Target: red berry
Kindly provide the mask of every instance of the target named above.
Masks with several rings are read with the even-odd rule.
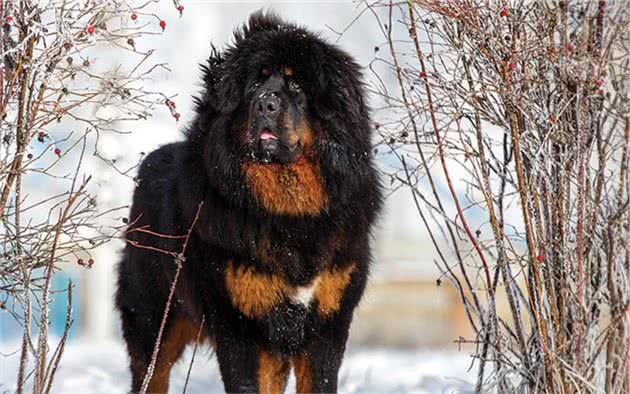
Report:
[[[38,133],[38,137],[43,138],[44,138],[48,135],[45,132],[41,131]]]
[[[9,23],[10,22],[14,19],[13,18],[12,16],[7,16],[5,20]]]
[[[551,122],[555,122],[556,121],[556,117],[552,115],[548,117],[550,118],[549,119]]]
[[[138,15],[134,13],[132,14],[131,15],[131,19],[135,21],[136,19],[137,21]]]
[[[91,268],[94,263],[94,261],[91,257],[88,261],[88,268]]]
[[[512,71],[516,69],[516,65],[514,63],[510,62],[509,61],[508,66],[509,70]]]
[[[602,80],[598,80],[597,82],[596,80],[596,84],[599,86],[602,86],[603,85],[603,81]]]
[[[173,117],[178,121],[181,115],[179,114],[181,113],[175,113],[174,112]]]
[[[540,262],[542,262],[544,260],[544,256],[541,254],[537,256],[537,260]]]
[[[84,265],[84,260],[80,258],[79,258],[77,262],[79,265]]]
[[[95,30],[94,26],[91,26],[91,25],[87,27],[87,31],[89,34],[93,34],[95,31]]]
[[[174,108],[176,107],[176,103],[173,101],[169,101],[168,104],[170,107]]]
[[[500,16],[502,17],[506,17],[508,16],[508,12],[506,8],[503,8],[500,12]]]
[[[180,13],[183,12],[184,8],[182,5],[179,5],[177,8],[177,9]]]
[[[166,26],[166,22],[163,20],[162,20],[159,22],[159,26],[164,30]]]
[[[567,52],[568,51],[572,51],[574,49],[573,45],[569,43],[569,44],[566,45]]]
[[[425,79],[427,76],[425,72],[420,72],[419,77],[423,79]]]
[[[60,155],[61,154],[61,150],[59,148],[55,148],[54,151],[54,152],[56,155]]]

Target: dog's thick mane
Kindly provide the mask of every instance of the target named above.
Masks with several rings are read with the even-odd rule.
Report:
[[[309,70],[305,73],[310,79],[305,87],[313,91],[309,99],[321,122],[321,134],[312,148],[319,159],[325,194],[330,197],[324,214],[346,216],[349,204],[363,216],[366,223],[372,222],[374,213],[381,204],[380,185],[373,162],[371,149],[369,115],[367,105],[363,100],[365,93],[360,68],[348,54],[308,30],[283,20],[273,12],[258,11],[250,16],[249,21],[234,31],[234,43],[222,50],[213,47],[206,65],[202,65],[203,92],[195,101],[197,116],[185,131],[188,156],[181,159],[190,170],[205,168],[205,173],[195,177],[186,188],[203,193],[210,187],[231,205],[252,214],[270,215],[261,211],[244,185],[245,181],[241,168],[238,143],[235,139],[234,123],[235,112],[244,95],[243,79],[250,66],[248,57],[257,51],[280,51]],[[296,39],[305,44],[299,49],[294,45]],[[306,47],[310,54],[307,58],[300,54]],[[314,65],[312,59],[319,59]]]
[[[167,392],[170,369],[187,344],[199,339],[201,331],[214,343],[225,392],[283,392],[291,364],[295,367],[296,392],[334,392],[353,313],[365,289],[371,259],[370,234],[382,204],[382,193],[370,143],[371,130],[360,68],[350,55],[309,30],[286,22],[273,13],[258,12],[234,32],[234,41],[219,51],[215,47],[203,69],[203,89],[196,101],[196,116],[186,129],[184,141],[165,145],[147,155],[140,166],[129,220],[136,227],[147,228],[158,234],[181,235],[195,227],[191,237],[186,237],[184,264],[173,264],[173,255],[155,251],[180,251],[184,240],[180,237],[155,237],[153,232],[129,231],[124,255],[119,267],[116,300],[129,353],[133,392],[140,391],[158,333],[164,336],[148,391]],[[283,89],[293,81],[301,86],[299,94],[285,94],[291,110],[286,112],[295,122],[285,129],[299,134],[300,149],[292,161],[273,160],[266,164],[247,156],[249,145],[259,142],[254,119],[260,94],[255,85],[265,80],[266,69],[283,78]],[[174,301],[165,326],[163,305],[174,295]],[[176,286],[172,286],[174,276],[180,278]]]
[[[248,38],[257,33],[264,31],[279,31],[291,29],[292,30],[298,29],[297,25],[291,23],[284,20],[278,15],[271,11],[267,11],[259,10],[250,15],[250,17],[248,21],[234,31],[234,38],[237,43]]]

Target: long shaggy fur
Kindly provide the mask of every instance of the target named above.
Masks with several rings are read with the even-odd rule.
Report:
[[[382,195],[371,152],[369,118],[360,68],[348,54],[304,28],[285,22],[273,14],[254,13],[246,24],[235,31],[234,42],[223,51],[214,50],[203,69],[203,92],[196,102],[196,117],[185,131],[185,140],[162,147],[148,155],[140,167],[129,222],[161,234],[184,235],[193,221],[199,202],[204,205],[190,240],[160,352],[172,359],[160,359],[149,390],[166,391],[169,368],[188,341],[172,331],[180,327],[198,327],[205,315],[204,335],[214,344],[226,392],[270,392],[284,387],[284,381],[269,383],[270,376],[283,380],[290,365],[299,366],[298,387],[309,391],[334,392],[353,311],[362,296],[368,274],[370,231],[380,209]],[[312,138],[304,153],[304,168],[299,168],[300,163],[268,164],[253,175],[248,172],[252,165],[244,148],[242,130],[248,125],[248,88],[263,67],[275,68],[291,67],[307,96],[308,112],[304,116],[312,130]],[[118,270],[117,304],[130,356],[134,391],[139,389],[149,361],[176,266],[170,256],[128,244]],[[130,230],[127,238],[140,244],[177,251],[182,241]],[[295,301],[307,293],[307,303]],[[263,176],[257,184],[251,177]]]

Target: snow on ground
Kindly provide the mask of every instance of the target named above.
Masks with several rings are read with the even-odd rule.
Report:
[[[340,374],[340,393],[385,393],[458,394],[472,393],[472,383],[474,379],[474,370],[468,371],[470,360],[466,353],[410,350],[374,349],[361,348],[348,350]],[[112,341],[95,343],[84,340],[74,340],[67,345],[61,366],[52,389],[53,393],[109,394],[128,392],[130,375],[127,369],[127,358],[124,346],[120,341]],[[223,392],[216,360],[208,347],[200,347],[195,358],[187,393],[198,393],[211,394]],[[0,393],[14,391],[19,357],[19,343],[0,343]],[[190,346],[180,361],[171,371],[170,393],[181,393],[192,354]],[[286,392],[295,393],[293,377]]]

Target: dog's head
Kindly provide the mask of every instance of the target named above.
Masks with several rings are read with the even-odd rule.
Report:
[[[371,148],[369,118],[360,68],[350,55],[306,29],[284,21],[274,14],[257,12],[234,34],[234,42],[222,51],[214,49],[204,69],[204,92],[197,102],[198,118],[187,133],[194,149],[201,149],[211,183],[232,201],[251,198],[271,212],[300,215],[307,213],[315,215],[335,204],[341,206],[364,186],[375,182]],[[282,209],[263,202],[267,200],[277,202],[286,199]],[[320,195],[319,206],[310,200],[306,195]],[[288,206],[307,204],[298,210]],[[244,179],[248,188],[242,189]]]
[[[245,160],[286,163],[296,161],[314,141],[327,138],[326,132],[333,132],[332,128],[321,128],[322,123],[335,120],[335,128],[350,128],[357,137],[369,143],[366,124],[368,116],[365,103],[359,67],[349,55],[304,28],[282,21],[276,14],[256,12],[242,28],[236,31],[234,43],[221,53],[215,50],[209,61],[205,78],[207,93],[204,101],[220,115],[230,117],[232,129],[239,133]]]
[[[248,86],[243,99],[243,105],[247,117],[246,127],[241,130],[244,144],[252,160],[263,162],[275,162],[286,163],[296,161],[302,154],[305,148],[309,147],[312,142],[314,130],[315,117],[309,105],[309,100],[298,77],[292,67],[286,66],[261,65],[255,79]]]

